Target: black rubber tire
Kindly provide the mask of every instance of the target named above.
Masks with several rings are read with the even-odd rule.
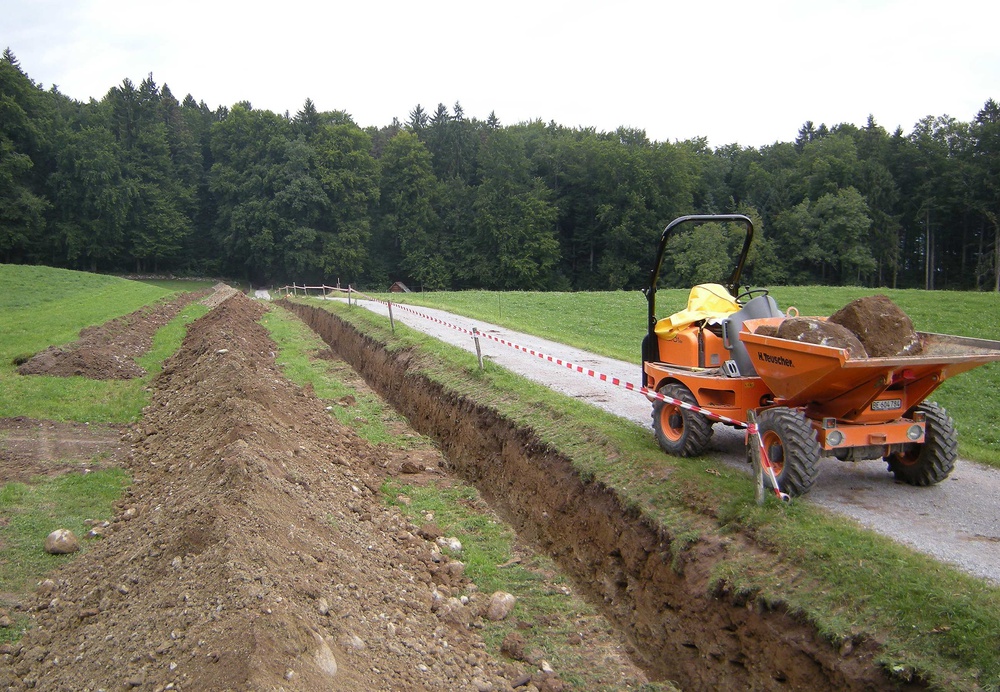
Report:
[[[664,451],[674,456],[693,457],[701,455],[707,447],[713,432],[713,421],[706,416],[660,400],[654,400],[652,413],[653,427],[657,442]],[[661,394],[697,406],[697,401],[691,391],[683,385],[675,382],[666,384],[658,390]]]
[[[808,492],[818,477],[819,471],[820,448],[813,427],[801,412],[785,407],[774,407],[761,412],[758,417],[758,424],[762,440],[777,479],[780,490],[793,497],[803,495]],[[773,488],[769,475],[765,472],[764,479],[766,487]]]
[[[929,486],[945,480],[953,469],[957,454],[957,433],[945,409],[932,402],[925,402],[914,409],[925,413],[925,443],[906,445],[903,452],[898,452],[884,458],[896,479],[915,486]]]

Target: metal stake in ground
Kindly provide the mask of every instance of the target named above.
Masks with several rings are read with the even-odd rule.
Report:
[[[389,321],[390,321],[391,333],[395,334],[394,322],[392,309],[392,305],[391,301],[387,302]]]
[[[765,500],[763,467],[761,457],[760,448],[755,437],[747,434],[747,443],[751,456],[754,471],[756,504],[762,505]],[[750,426],[756,427],[756,418],[755,414],[752,410],[748,410],[747,415],[747,420]]]
[[[755,414],[752,410],[747,410],[747,443],[754,466],[757,504],[763,504],[765,499],[765,476],[770,480],[774,493],[781,501],[786,502],[790,501],[790,496],[780,490],[776,475],[764,449]]]
[[[482,356],[478,330],[477,327],[473,327],[472,330],[477,356],[479,366],[482,371],[484,369],[483,358]]]

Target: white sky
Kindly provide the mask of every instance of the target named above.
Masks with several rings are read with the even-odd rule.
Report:
[[[416,103],[432,114],[438,103],[461,103],[466,116],[485,120],[493,110],[505,125],[533,119],[611,131],[621,125],[644,129],[651,140],[672,141],[704,136],[712,148],[734,142],[754,147],[794,139],[803,122],[865,124],[869,113],[891,133],[899,125],[908,133],[921,117],[946,115],[970,122],[989,97],[1000,100],[1000,3],[995,0],[830,0],[821,3],[802,0],[573,0],[424,0],[233,2],[181,0],[153,3],[142,0],[0,0],[0,49],[10,46],[30,78],[78,100],[98,99],[127,77],[137,84],[150,73],[180,100],[188,93],[213,108],[247,99],[256,107],[294,115],[308,96],[320,110],[345,110],[360,126],[389,124],[394,116],[405,122]]]

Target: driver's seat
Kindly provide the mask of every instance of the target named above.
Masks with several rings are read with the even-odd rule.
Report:
[[[784,317],[773,298],[765,294],[752,298],[743,305],[740,310],[731,315],[723,321],[723,339],[724,345],[730,352],[731,358],[737,365],[739,372],[728,374],[748,377],[757,375],[753,362],[745,345],[738,336],[743,324],[746,320],[775,317]]]

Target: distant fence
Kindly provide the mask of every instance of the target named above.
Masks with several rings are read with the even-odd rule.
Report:
[[[287,297],[288,295],[299,296],[322,295],[324,298],[331,294],[347,294],[349,299],[357,292],[349,285],[346,289],[339,286],[329,286],[325,285],[314,286],[300,285],[293,283],[292,285],[288,285],[275,289],[275,293]]]

